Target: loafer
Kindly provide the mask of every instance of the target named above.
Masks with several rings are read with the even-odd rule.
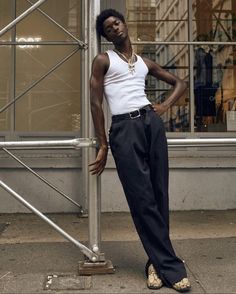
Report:
[[[153,265],[151,264],[148,268],[147,283],[147,287],[150,289],[159,289],[163,286],[163,282],[162,281],[159,277]]]
[[[179,292],[186,292],[190,290],[191,289],[191,285],[189,280],[188,278],[184,278],[180,281],[175,283],[172,287],[174,289]]]

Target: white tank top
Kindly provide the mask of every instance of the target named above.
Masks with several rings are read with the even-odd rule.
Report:
[[[133,74],[129,72],[128,65],[117,53],[112,50],[108,50],[107,52],[110,62],[108,70],[104,78],[104,90],[105,96],[109,105],[110,109],[112,115],[122,114],[136,110],[150,103],[146,96],[144,89],[145,89],[145,78],[148,72],[148,68],[141,57],[137,55],[137,60],[135,63],[135,71]]]

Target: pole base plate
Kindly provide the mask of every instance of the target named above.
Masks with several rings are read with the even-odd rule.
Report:
[[[106,261],[99,262],[95,262],[95,263],[87,261],[79,261],[78,270],[78,274],[81,275],[87,275],[106,274],[111,274],[115,273],[115,270],[111,261],[109,260],[104,260]]]

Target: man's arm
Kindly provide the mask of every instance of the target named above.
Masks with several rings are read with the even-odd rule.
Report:
[[[161,80],[173,86],[173,89],[167,99],[162,103],[153,105],[154,110],[160,115],[167,111],[169,107],[171,107],[183,94],[187,87],[187,84],[182,80],[176,76],[165,70],[156,63],[155,62],[148,59],[144,58],[144,62],[145,62],[149,70],[149,74],[160,80]]]
[[[99,54],[94,60],[92,66],[92,72],[90,80],[90,99],[91,111],[95,129],[95,131],[99,144],[99,149],[96,160],[92,163],[88,165],[92,167],[90,170],[91,173],[100,175],[103,171],[105,167],[107,159],[108,147],[106,134],[104,124],[104,115],[102,106],[104,89],[104,76],[107,70],[109,63],[107,56],[104,54]]]

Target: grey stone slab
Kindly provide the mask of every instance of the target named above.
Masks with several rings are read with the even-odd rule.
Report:
[[[78,260],[82,258],[82,254],[80,252],[78,248],[69,243],[24,243],[22,244],[5,244],[0,246],[0,271],[9,271],[14,272],[14,274],[40,273],[77,272],[77,264]]]
[[[26,274],[15,274],[11,273],[8,275],[0,280],[0,287],[1,291],[0,293],[12,294],[21,293],[23,294],[28,293],[30,294],[42,292],[45,276],[39,273],[35,274],[28,273]]]
[[[49,275],[47,278],[45,285],[45,289],[48,290],[62,291],[79,290],[86,290],[91,288],[91,283],[92,279],[91,276],[87,276],[69,275]]]
[[[0,293],[52,293],[61,287],[60,293],[82,293],[86,294],[91,293],[109,293],[113,294],[118,293],[124,293],[128,294],[137,293],[157,293],[157,292],[147,289],[144,268],[147,257],[140,242],[133,241],[125,242],[102,242],[102,248],[106,255],[106,258],[112,260],[116,270],[116,274],[91,276],[91,288],[86,290],[79,289],[79,280],[75,281],[77,275],[78,261],[83,259],[82,255],[76,247],[69,243],[40,243],[8,244],[0,245]],[[219,238],[217,239],[193,239],[177,240],[173,241],[174,246],[179,256],[185,260],[188,272],[192,285],[192,289],[191,293],[218,293],[227,294],[235,293],[236,285],[234,279],[236,270],[235,253],[236,238]],[[65,276],[60,280],[54,281],[54,289],[48,290],[45,287],[48,275]],[[158,293],[177,293],[172,289],[163,287]],[[69,287],[72,283],[77,290]],[[71,280],[74,276],[74,282]],[[65,288],[62,287],[63,283]]]
[[[209,272],[207,273],[198,273],[198,276],[204,289],[206,293],[217,294],[235,294],[236,292],[236,274],[235,272],[230,274],[226,273],[220,273],[222,274]]]
[[[191,240],[179,241],[175,242],[175,245],[180,254],[185,260],[187,264],[189,270],[193,273],[195,277],[206,292],[207,293],[220,293],[225,294],[232,293],[236,293],[236,237],[232,238],[223,238],[211,239]]]

